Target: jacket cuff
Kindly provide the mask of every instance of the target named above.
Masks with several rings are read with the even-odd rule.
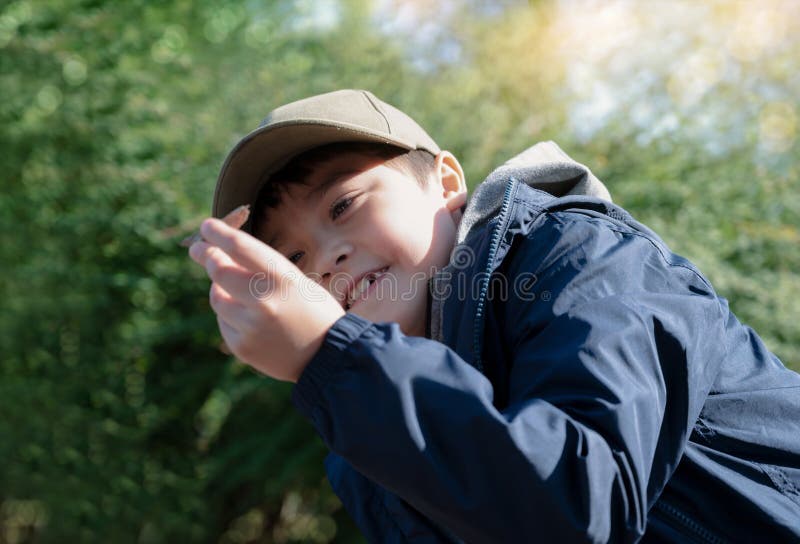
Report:
[[[313,410],[318,404],[324,388],[329,381],[336,373],[341,371],[346,361],[346,353],[350,345],[366,330],[373,324],[369,321],[352,313],[347,313],[336,321],[328,331],[321,347],[302,372],[292,391],[292,400],[295,406],[305,417],[314,422]]]

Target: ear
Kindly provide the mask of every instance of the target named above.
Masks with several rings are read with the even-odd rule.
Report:
[[[461,207],[465,204],[467,195],[467,189],[464,174],[460,164],[454,155],[447,151],[441,151],[436,157],[435,169],[436,183],[437,190],[441,190],[447,208],[451,213],[459,211]]]

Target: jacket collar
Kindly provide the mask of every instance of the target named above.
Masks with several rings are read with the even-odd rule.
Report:
[[[548,141],[538,143],[517,155],[493,171],[475,190],[469,201],[458,228],[457,244],[464,242],[472,233],[497,213],[501,204],[506,182],[511,178],[557,197],[572,195],[591,196],[611,201],[611,197],[605,185],[585,166],[571,159],[555,142]]]
[[[457,242],[448,265],[433,277],[429,283],[429,302],[426,327],[427,336],[443,343],[445,339],[445,328],[453,328],[453,323],[444,324],[444,310],[447,293],[454,294],[453,281],[461,275],[477,273],[487,268],[489,255],[485,225],[500,211],[507,188],[512,179],[556,196],[576,195],[591,196],[611,201],[610,195],[604,184],[585,166],[573,160],[552,141],[538,143],[522,152],[492,172],[476,189],[467,204],[458,228]],[[451,346],[466,360],[472,364],[480,354],[474,352],[471,339],[459,338],[456,346]],[[448,318],[471,320],[471,310],[480,305],[480,300],[469,299],[459,305],[462,315]],[[479,241],[481,234],[485,239]],[[462,296],[472,292],[468,290]],[[476,262],[481,259],[485,262]]]

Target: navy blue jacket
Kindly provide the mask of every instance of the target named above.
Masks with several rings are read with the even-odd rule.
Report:
[[[800,375],[786,369],[752,330],[741,324],[692,263],[672,253],[655,234],[612,203],[588,197],[556,197],[509,179],[499,212],[479,227],[455,250],[453,262],[438,275],[432,295],[440,304],[438,340],[404,336],[395,324],[375,324],[349,313],[332,326],[323,345],[293,388],[294,405],[310,420],[332,452],[325,463],[332,486],[370,542],[635,542],[800,541]]]

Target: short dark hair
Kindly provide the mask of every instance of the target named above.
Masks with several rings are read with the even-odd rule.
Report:
[[[346,142],[324,145],[304,152],[292,158],[289,162],[266,178],[258,193],[254,206],[250,231],[257,236],[266,216],[266,210],[278,207],[289,186],[306,185],[312,173],[326,163],[344,154],[356,154],[383,159],[385,165],[413,177],[421,187],[425,187],[435,169],[435,155],[425,150],[407,150],[389,144],[354,142]]]

